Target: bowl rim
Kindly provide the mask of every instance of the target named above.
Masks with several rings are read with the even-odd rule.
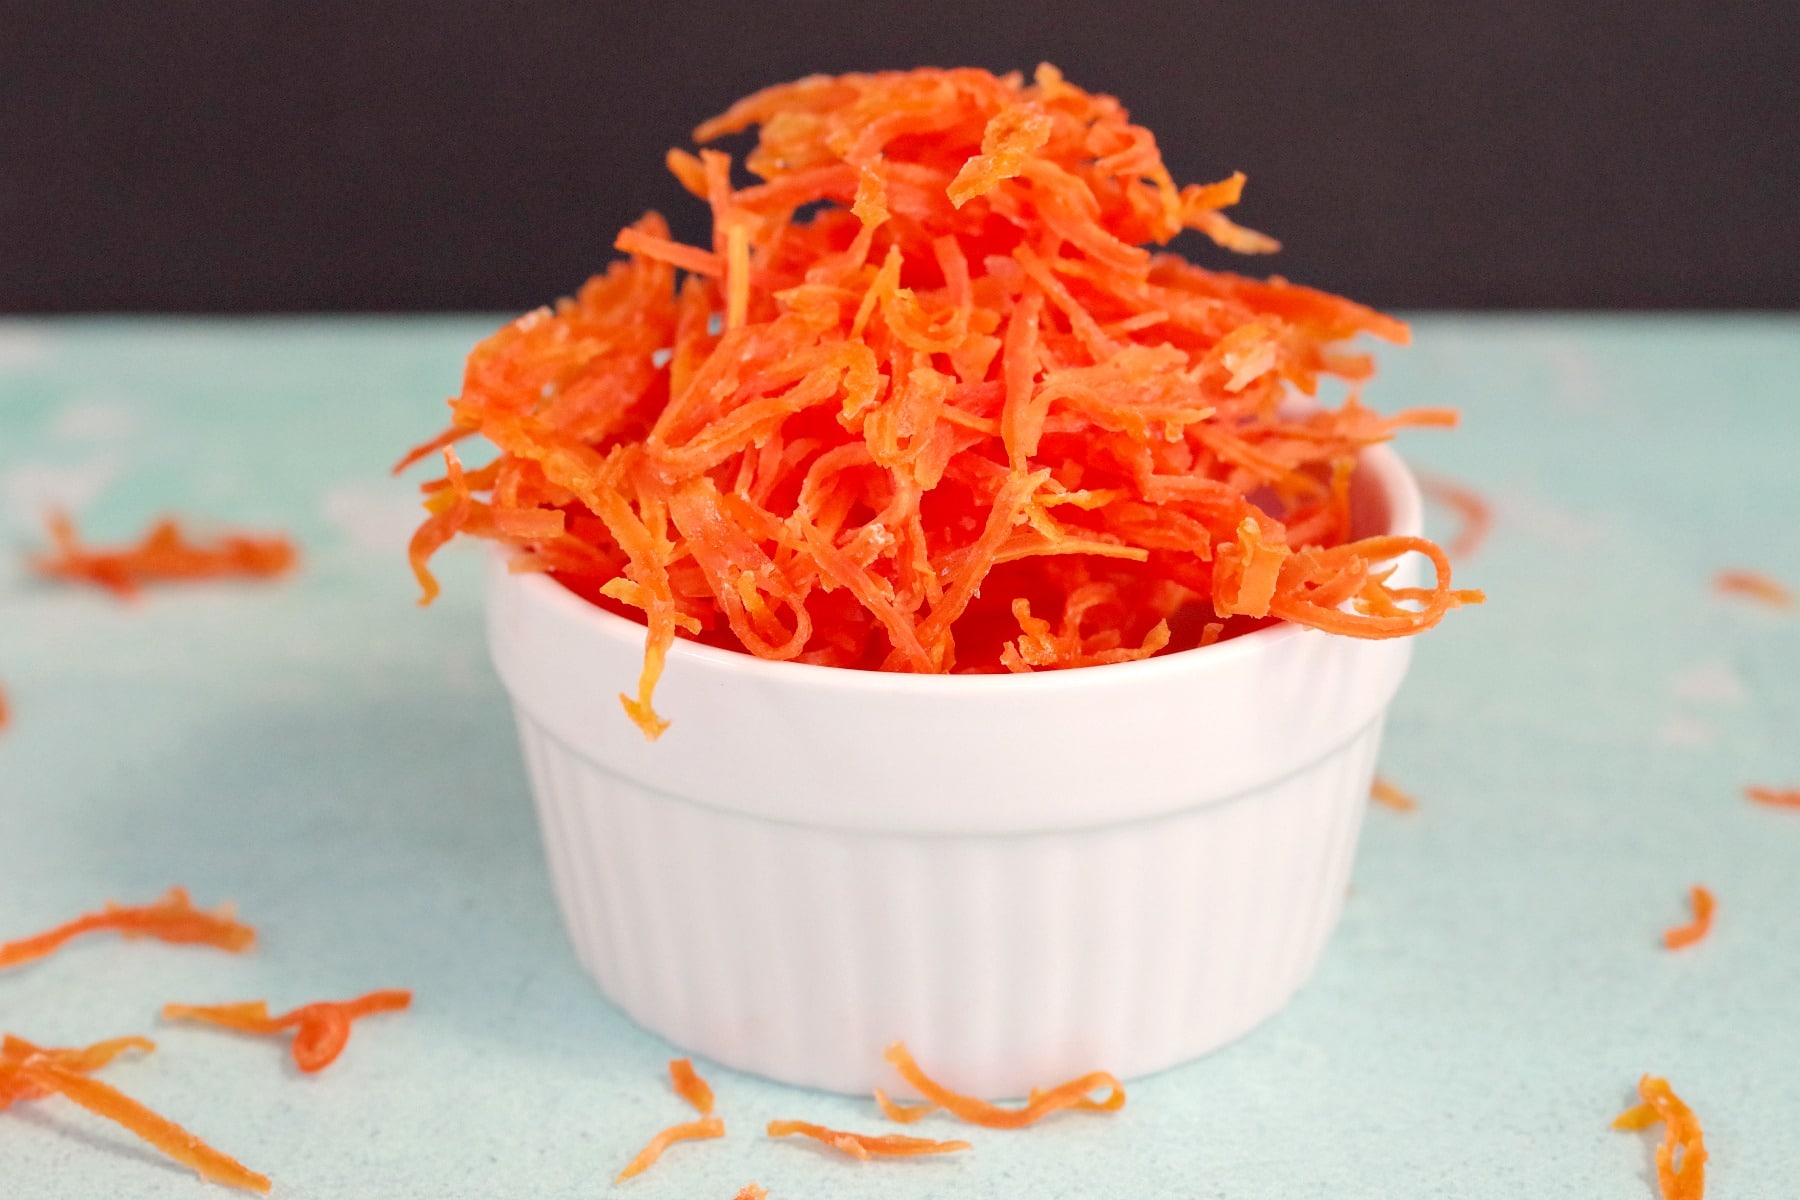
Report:
[[[665,671],[687,668],[760,680],[772,685],[837,687],[849,691],[898,691],[924,696],[981,691],[1016,694],[1026,690],[1078,690],[1086,686],[1140,682],[1271,653],[1297,638],[1321,638],[1339,636],[1284,621],[1214,644],[1133,661],[1028,673],[931,674],[869,670],[761,658],[753,654],[700,643],[677,634],[667,653]],[[544,572],[511,572],[508,546],[490,548],[494,577],[508,581],[530,602],[560,611],[565,618],[582,623],[597,636],[643,647],[647,626],[590,603]],[[1386,535],[1419,535],[1422,531],[1422,498],[1414,475],[1389,443],[1366,445],[1356,457],[1377,484],[1389,508]]]

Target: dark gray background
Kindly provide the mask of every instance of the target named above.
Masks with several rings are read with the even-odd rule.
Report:
[[[517,309],[569,291],[608,258],[615,230],[651,206],[693,238],[703,214],[662,172],[662,152],[742,92],[813,71],[963,64],[1026,69],[1047,58],[1083,87],[1116,93],[1158,136],[1179,180],[1207,180],[1241,167],[1252,181],[1240,218],[1285,240],[1285,253],[1255,265],[1393,307],[1790,307],[1800,304],[1799,4],[1583,4],[1579,0],[1472,3],[917,3],[427,4],[210,2],[0,3],[0,311]]]

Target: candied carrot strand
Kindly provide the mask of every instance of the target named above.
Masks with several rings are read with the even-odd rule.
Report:
[[[46,957],[71,941],[88,933],[109,931],[121,933],[129,939],[147,937],[173,944],[204,944],[236,954],[249,950],[256,940],[254,929],[237,921],[228,906],[212,913],[194,908],[185,889],[176,886],[152,904],[134,907],[109,905],[100,912],[86,914],[41,934],[0,945],[0,970]]]
[[[1754,785],[1745,788],[1745,794],[1752,802],[1769,807],[1800,809],[1800,788],[1781,789]]]
[[[766,1189],[754,1183],[749,1183],[738,1192],[734,1200],[766,1200],[768,1193]]]
[[[1713,894],[1705,887],[1697,885],[1690,889],[1690,900],[1694,916],[1689,924],[1668,929],[1663,935],[1664,945],[1671,950],[1679,950],[1693,945],[1705,938],[1710,931],[1716,906]]]
[[[237,577],[272,578],[288,573],[298,559],[293,545],[286,537],[225,533],[207,544],[190,539],[173,519],[159,520],[138,542],[107,550],[82,546],[71,519],[64,513],[51,513],[48,524],[54,550],[29,561],[35,571],[46,578],[88,583],[111,592],[120,599],[132,599],[145,584]]]
[[[654,1164],[668,1147],[680,1141],[720,1138],[725,1135],[725,1126],[721,1119],[711,1116],[671,1126],[659,1132],[627,1165],[615,1179],[615,1183],[637,1176]]]
[[[711,1116],[714,1108],[714,1095],[710,1086],[695,1072],[690,1060],[683,1058],[670,1061],[669,1068],[672,1084],[677,1093],[703,1116]]]
[[[858,1160],[867,1161],[873,1156],[888,1157],[905,1157],[942,1154],[971,1149],[970,1143],[958,1140],[944,1141],[899,1135],[866,1135],[835,1130],[809,1122],[790,1120],[772,1120],[767,1124],[766,1134],[773,1139],[798,1135],[810,1138]]]
[[[411,1006],[413,994],[405,989],[378,990],[350,1000],[314,1002],[277,1016],[270,1015],[267,1004],[261,1000],[213,1005],[165,1004],[162,1013],[163,1019],[199,1022],[254,1035],[274,1035],[291,1029],[296,1033],[290,1051],[297,1066],[304,1072],[315,1073],[334,1063],[349,1039],[351,1024],[357,1019],[378,1013],[405,1010]]]
[[[721,262],[716,254],[669,240],[636,228],[629,227],[620,231],[614,243],[615,248],[628,253],[662,261],[696,274],[713,277],[724,274]]]
[[[1123,1108],[1126,1098],[1123,1086],[1115,1076],[1105,1072],[1093,1072],[1043,1091],[1034,1090],[1023,1108],[1009,1109],[957,1093],[935,1082],[919,1067],[903,1043],[894,1043],[883,1055],[897,1070],[903,1079],[931,1103],[967,1123],[995,1129],[1015,1129],[1030,1125],[1057,1111],[1073,1108],[1112,1112]],[[1110,1089],[1104,1100],[1092,1101],[1089,1094],[1101,1088]]]
[[[1768,575],[1753,571],[1738,569],[1720,571],[1715,578],[1715,587],[1721,594],[1740,596],[1777,608],[1792,608],[1795,602],[1793,592],[1784,584]]]
[[[1613,1122],[1613,1129],[1624,1131],[1641,1131],[1661,1121],[1664,1126],[1664,1137],[1655,1154],[1659,1191],[1664,1200],[1703,1200],[1705,1171],[1708,1155],[1700,1123],[1690,1107],[1677,1096],[1665,1079],[1646,1074],[1640,1079],[1638,1087],[1642,1102],[1624,1111]]]
[[[1416,810],[1418,804],[1410,795],[1386,779],[1378,776],[1371,782],[1370,797],[1378,803],[1399,812],[1411,812]]]
[[[119,1090],[56,1060],[48,1051],[11,1066],[12,1075],[41,1094],[55,1094],[127,1130],[211,1183],[267,1194],[271,1180],[214,1148]],[[0,1075],[0,1087],[4,1087],[5,1077]]]
[[[475,434],[475,428],[458,426],[453,424],[435,436],[411,448],[391,469],[391,474],[398,476],[414,464]]]
[[[1453,480],[1438,476],[1421,474],[1418,480],[1421,490],[1427,498],[1439,502],[1461,517],[1462,526],[1445,550],[1452,559],[1465,559],[1475,554],[1484,543],[1492,527],[1493,513],[1491,505],[1477,492]]]
[[[932,1103],[906,1104],[895,1101],[888,1096],[883,1089],[877,1088],[874,1093],[874,1097],[880,1109],[887,1118],[898,1123],[907,1124],[915,1123],[938,1110],[938,1105]]]

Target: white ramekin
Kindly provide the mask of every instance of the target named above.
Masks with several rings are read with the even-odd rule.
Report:
[[[782,664],[679,640],[669,655],[655,702],[672,726],[653,743],[625,718],[616,695],[636,686],[644,628],[590,605],[542,575],[511,573],[497,554],[489,569],[489,638],[499,673],[512,697],[558,900],[577,955],[608,997],[639,1023],[691,1053],[783,1082],[858,1094],[893,1083],[881,1051],[898,1039],[950,1086],[995,1099],[1098,1068],[1136,1077],[1205,1054],[1274,1014],[1309,976],[1340,913],[1387,707],[1409,663],[1410,640],[1356,641],[1283,624],[1214,646],[1133,663],[1015,676],[915,676]],[[1364,451],[1354,502],[1359,533],[1420,531],[1418,489],[1396,454],[1382,446]],[[1416,554],[1401,563],[1398,584],[1422,575]]]

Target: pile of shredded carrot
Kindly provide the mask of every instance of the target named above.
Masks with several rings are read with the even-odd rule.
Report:
[[[352,1021],[372,1014],[409,1009],[413,995],[407,990],[381,990],[348,1001],[324,1001],[307,1004],[279,1016],[271,1016],[264,1000],[205,1006],[167,1004],[162,1011],[165,1019],[201,1022],[255,1035],[273,1035],[293,1029],[292,1057],[301,1071],[316,1074],[336,1060],[349,1040]]]
[[[1709,889],[1695,884],[1690,890],[1690,900],[1694,918],[1687,924],[1666,930],[1663,936],[1665,948],[1672,950],[1683,949],[1693,945],[1705,938],[1710,931],[1716,906],[1715,898]]]
[[[1411,812],[1416,810],[1417,804],[1412,796],[1384,778],[1378,776],[1371,782],[1370,795],[1374,801],[1398,812]]]
[[[1661,1121],[1665,1135],[1654,1156],[1662,1200],[1703,1200],[1705,1169],[1708,1156],[1699,1122],[1691,1110],[1674,1092],[1666,1080],[1646,1074],[1639,1081],[1639,1092],[1642,1102],[1619,1115],[1613,1122],[1613,1128],[1626,1131],[1644,1130]]]
[[[68,515],[59,513],[50,517],[49,529],[54,545],[53,552],[32,559],[32,568],[45,577],[98,585],[124,600],[135,596],[145,584],[235,577],[270,578],[285,574],[296,563],[296,551],[286,537],[225,533],[207,541],[191,539],[172,518],[158,521],[138,543],[110,549],[83,547]]]
[[[1800,809],[1800,788],[1791,788],[1781,789],[1755,785],[1745,788],[1745,794],[1752,802],[1769,807]]]
[[[129,939],[147,937],[175,944],[203,944],[239,954],[254,946],[256,930],[237,921],[229,904],[211,913],[194,907],[185,889],[174,886],[160,899],[148,905],[128,907],[109,902],[101,911],[83,915],[60,926],[31,937],[0,944],[0,970],[48,956],[73,939],[89,933],[105,931],[119,932]]]
[[[767,1135],[773,1139],[798,1135],[810,1138],[851,1157],[864,1161],[874,1157],[910,1157],[951,1153],[971,1149],[970,1143],[958,1140],[943,1141],[902,1135],[872,1135],[844,1132],[804,1121],[788,1120],[771,1120],[766,1127]]]
[[[1344,345],[1360,333],[1405,342],[1404,324],[1350,301],[1294,284],[1210,271],[1153,248],[1190,229],[1235,252],[1272,251],[1276,243],[1227,219],[1245,179],[1177,187],[1154,142],[1113,97],[1086,93],[1046,64],[1031,81],[970,69],[812,77],[756,93],[695,131],[701,144],[757,128],[744,182],[724,152],[671,150],[667,166],[712,211],[711,245],[680,245],[652,213],[617,236],[625,257],[568,299],[518,318],[472,351],[448,429],[407,455],[401,467],[443,449],[448,474],[425,485],[427,515],[410,554],[427,600],[437,591],[427,561],[458,533],[498,540],[517,550],[515,569],[548,572],[600,606],[641,616],[648,628],[643,674],[625,709],[650,737],[666,726],[650,705],[666,652],[677,634],[779,660],[911,672],[1029,671],[1121,661],[1186,649],[1281,619],[1356,637],[1416,634],[1480,594],[1453,590],[1445,553],[1419,537],[1352,538],[1351,483],[1358,452],[1409,425],[1452,425],[1453,411],[1427,408],[1384,418],[1352,399],[1335,409],[1293,403],[1328,376],[1359,382],[1373,363]],[[1389,587],[1392,560],[1415,550],[1435,564],[1432,587]],[[477,433],[500,448],[498,459],[466,472],[449,445]]]
[[[195,1170],[202,1178],[218,1184],[267,1194],[272,1182],[114,1088],[89,1076],[129,1050],[152,1052],[155,1044],[141,1037],[116,1038],[79,1049],[43,1049],[10,1034],[0,1041],[0,1111],[17,1102],[58,1095],[123,1127],[171,1159]]]
[[[721,1138],[726,1132],[723,1121],[713,1115],[714,1097],[710,1086],[698,1076],[688,1059],[677,1059],[668,1063],[671,1082],[676,1093],[700,1114],[701,1119],[677,1124],[661,1130],[615,1178],[615,1184],[639,1175],[655,1163],[667,1148],[679,1141]]]
[[[1055,1112],[1066,1110],[1113,1112],[1123,1108],[1127,1096],[1119,1079],[1106,1072],[1093,1072],[1045,1090],[1033,1089],[1022,1108],[1006,1108],[955,1092],[932,1079],[919,1066],[903,1043],[894,1043],[883,1055],[903,1079],[925,1099],[926,1103],[911,1105],[896,1103],[878,1088],[874,1095],[885,1116],[900,1123],[913,1123],[940,1109],[966,1123],[993,1129],[1018,1129],[1032,1124]],[[1108,1090],[1104,1098],[1096,1101],[1090,1094],[1103,1088]]]
[[[1763,573],[1739,569],[1720,571],[1715,578],[1715,588],[1722,594],[1743,597],[1775,608],[1786,609],[1794,606],[1795,601],[1793,592],[1781,582]]]

